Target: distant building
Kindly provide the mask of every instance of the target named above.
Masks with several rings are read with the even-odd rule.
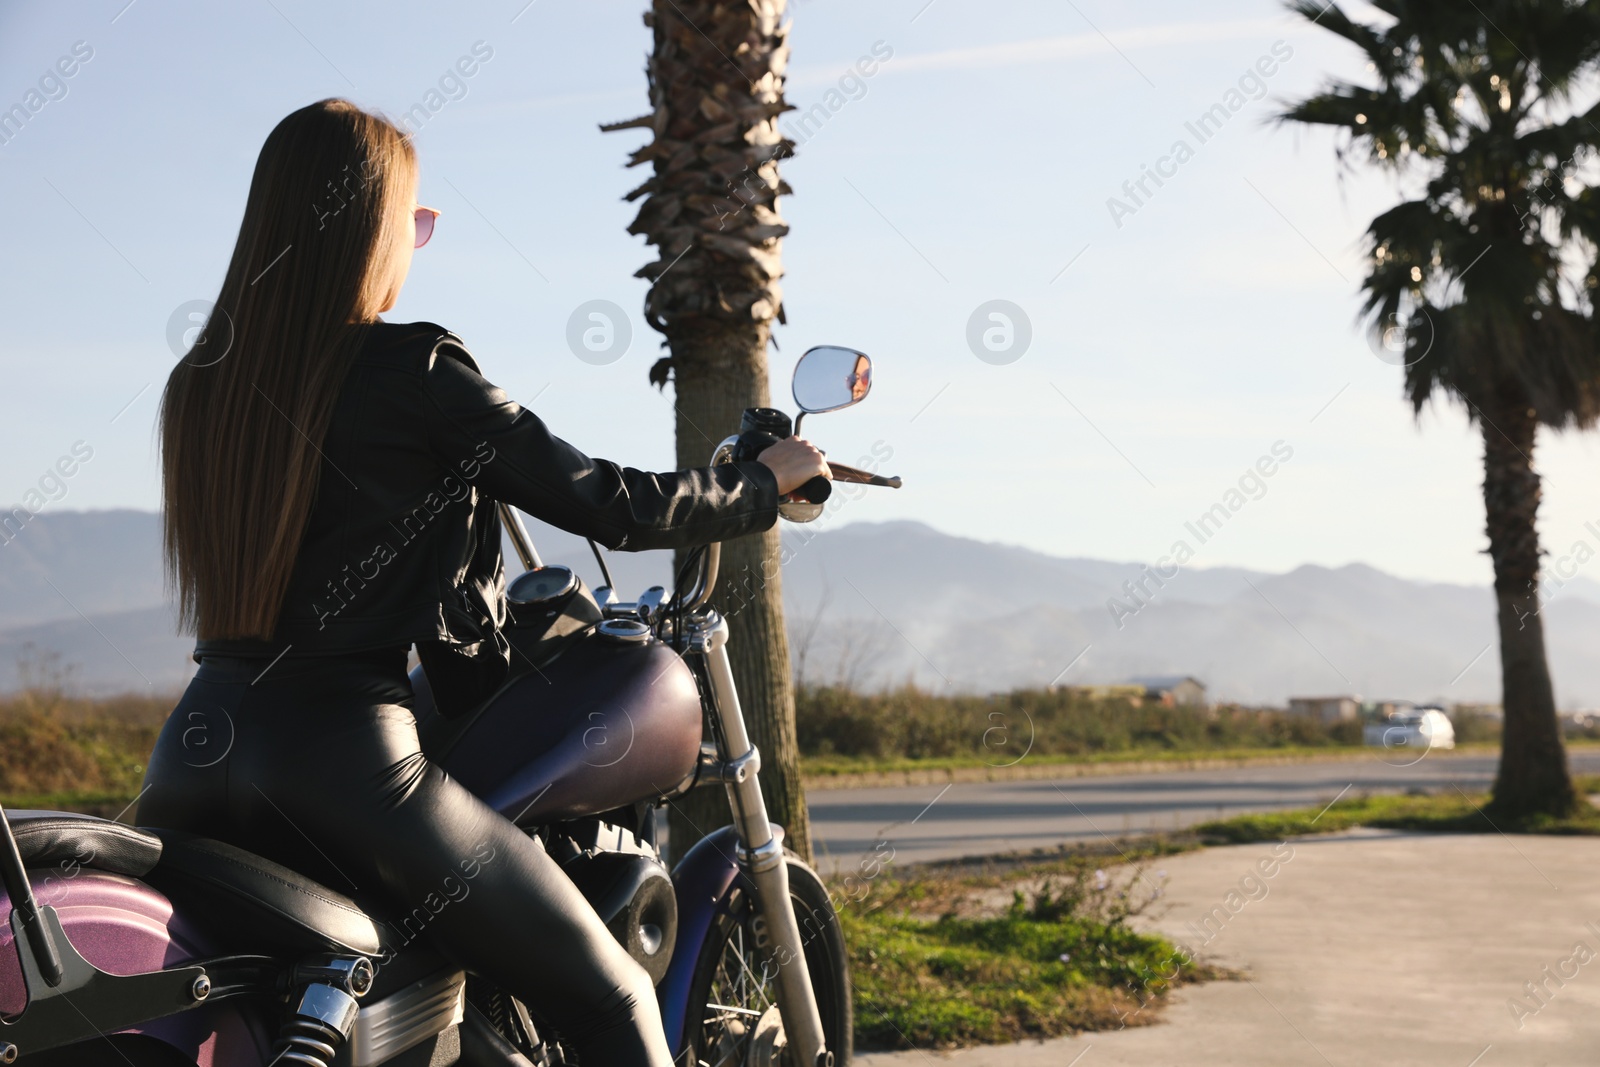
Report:
[[[1134,707],[1141,706],[1145,697],[1144,686],[1128,684],[1112,684],[1110,685],[1092,685],[1059,687],[1074,696],[1084,699],[1099,701],[1118,699],[1124,700]]]
[[[1131,679],[1131,684],[1143,687],[1145,698],[1169,706],[1203,707],[1207,705],[1205,685],[1191,676],[1150,676]]]
[[[1363,705],[1363,711],[1368,719],[1385,720],[1392,719],[1397,716],[1409,714],[1419,709],[1413,701],[1405,700],[1381,700],[1368,702]]]
[[[1356,719],[1360,717],[1361,703],[1355,696],[1326,696],[1324,697],[1291,697],[1288,703],[1288,710],[1291,715],[1310,717],[1326,723]]]

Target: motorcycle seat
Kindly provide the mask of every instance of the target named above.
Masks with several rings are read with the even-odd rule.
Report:
[[[143,880],[161,892],[212,935],[222,951],[310,954],[326,952],[379,956],[389,940],[387,930],[355,901],[287,867],[230,844],[176,830],[162,828],[150,830],[162,843],[161,859]]]
[[[133,877],[142,877],[158,864],[163,850],[161,839],[147,831],[111,820],[69,812],[22,809],[7,811],[6,815],[25,867],[71,869],[86,868]]]

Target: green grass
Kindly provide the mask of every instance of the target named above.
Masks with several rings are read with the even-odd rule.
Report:
[[[1465,794],[1453,791],[1429,795],[1373,795],[1340,800],[1325,808],[1308,808],[1240,816],[1199,824],[1192,829],[1205,843],[1237,844],[1281,840],[1285,837],[1334,832],[1360,827],[1446,833],[1528,833],[1582,835],[1600,835],[1600,811],[1585,802],[1577,815],[1562,819],[1540,816],[1518,820],[1494,817],[1482,811],[1490,798],[1485,794]],[[1577,781],[1581,793],[1592,791],[1600,784],[1582,776]]]
[[[89,791],[65,791],[53,793],[29,795],[8,795],[0,799],[7,811],[34,809],[39,810],[73,812],[107,818],[115,818],[127,811],[138,794],[137,790],[110,793]]]
[[[1074,756],[1045,754],[1033,755],[1014,763],[971,754],[920,758],[822,755],[802,755],[801,770],[807,778],[823,779],[854,774],[893,774],[929,770],[940,771],[988,767],[1003,775],[1010,766],[1071,766],[1145,762],[1182,762],[1194,760],[1254,760],[1294,758],[1358,757],[1373,750],[1354,744],[1302,745],[1286,744],[1278,746],[1258,746],[1211,748],[1141,748],[1086,753]],[[1457,746],[1456,753],[1490,753],[1499,751],[1494,741]]]
[[[857,1044],[861,1049],[944,1048],[1001,1043],[1152,1023],[1167,993],[1180,985],[1223,976],[1221,972],[1190,959],[1165,939],[1134,931],[1126,922],[1160,896],[1160,875],[1081,853],[1053,861],[1012,864],[1003,872],[963,873],[961,864],[924,868],[910,874],[881,873],[875,880],[835,880],[836,897],[851,958]]]

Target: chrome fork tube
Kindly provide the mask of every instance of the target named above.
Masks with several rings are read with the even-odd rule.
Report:
[[[502,525],[512,541],[515,550],[525,570],[532,570],[544,566],[529,536],[518,512],[509,505],[502,502],[498,506]]]
[[[755,887],[758,916],[764,925],[772,957],[777,963],[777,998],[788,1044],[800,1064],[830,1067],[834,1056],[826,1049],[819,1012],[804,951],[803,940],[789,894],[788,875],[782,841],[782,828],[770,823],[758,778],[759,754],[750,741],[731,670],[727,647],[729,629],[725,620],[713,612],[707,613],[695,636],[696,649],[704,654],[715,713],[720,725],[721,762],[730,772],[723,776],[741,845],[737,859]]]

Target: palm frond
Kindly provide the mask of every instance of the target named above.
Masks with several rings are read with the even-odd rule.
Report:
[[[1600,235],[1600,193],[1571,187],[1581,160],[1593,158],[1600,147],[1600,105],[1558,121],[1550,108],[1600,66],[1600,0],[1473,0],[1383,0],[1375,5],[1394,21],[1381,27],[1358,23],[1336,5],[1325,10],[1314,0],[1292,0],[1288,8],[1354,45],[1367,57],[1376,86],[1336,82],[1282,110],[1277,121],[1331,127],[1347,134],[1339,157],[1356,150],[1395,172],[1426,177],[1425,192],[1374,217],[1366,234],[1368,258],[1361,312],[1368,330],[1405,329],[1409,339],[1405,394],[1418,411],[1438,390],[1463,399],[1471,414],[1491,401],[1497,410],[1528,408],[1547,426],[1590,425],[1600,411],[1600,348],[1593,321]]]

